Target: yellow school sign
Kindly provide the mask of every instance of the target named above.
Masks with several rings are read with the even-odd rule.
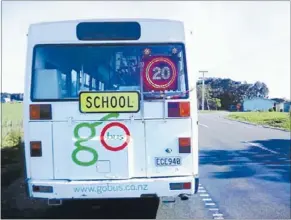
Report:
[[[140,109],[140,93],[136,91],[130,91],[126,92],[120,91],[114,92],[81,92],[79,95],[79,104],[80,112],[85,113],[112,113],[116,112],[121,113],[137,113]]]

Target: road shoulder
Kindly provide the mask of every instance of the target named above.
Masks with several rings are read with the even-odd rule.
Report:
[[[37,199],[31,199],[27,197],[25,184],[24,181],[24,177],[20,177],[11,184],[8,186],[2,187],[1,192],[2,190],[1,201],[1,209],[2,207],[1,216],[3,218],[34,218],[41,217],[41,213],[43,213],[47,208],[48,207],[46,201]]]

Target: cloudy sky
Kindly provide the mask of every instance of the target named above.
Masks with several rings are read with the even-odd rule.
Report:
[[[141,1],[137,2],[132,1],[124,2],[119,1],[115,2],[111,1],[105,2],[100,1],[80,2],[56,2],[34,1],[28,2],[4,1],[2,7],[2,92],[23,92],[26,48],[26,36],[28,28],[31,23],[50,21],[101,18],[157,18],[178,19],[186,22],[193,26],[195,37],[195,55],[192,59],[196,66],[197,78],[200,70],[209,70],[208,76],[215,77],[220,77],[252,83],[259,81],[265,82],[269,88],[271,97],[285,97],[290,98],[290,2],[266,1],[236,1],[230,2],[226,1],[202,2],[195,1],[181,2],[176,1],[168,2]]]

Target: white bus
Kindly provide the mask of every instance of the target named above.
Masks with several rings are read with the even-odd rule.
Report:
[[[165,202],[173,202],[178,198],[185,198],[196,193],[198,186],[198,139],[197,106],[193,60],[193,42],[192,31],[186,28],[181,21],[154,19],[112,19],[108,20],[82,20],[40,23],[31,25],[28,34],[24,105],[24,126],[26,173],[26,181],[29,197],[48,199],[48,203],[58,205],[67,199],[93,199],[158,197]]]

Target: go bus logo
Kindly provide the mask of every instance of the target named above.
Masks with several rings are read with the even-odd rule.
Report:
[[[85,144],[83,143],[93,139],[96,135],[96,127],[101,125],[104,122],[100,122],[90,123],[85,122],[77,125],[74,130],[74,136],[77,141],[74,143],[75,147],[76,147],[72,153],[72,159],[77,165],[84,166],[90,166],[95,164],[98,160],[98,151],[90,147],[82,145]],[[100,136],[100,141],[101,143],[107,150],[112,151],[118,151],[122,150],[129,144],[130,138],[130,133],[128,129],[125,125],[118,122],[114,122],[107,124],[102,130]],[[120,127],[125,133],[125,138],[121,135],[111,135],[108,131],[106,140],[111,139],[119,140],[124,141],[120,146],[116,147],[111,146],[106,142],[105,137],[106,132],[112,127],[115,127],[113,126]],[[85,151],[91,154],[92,154],[93,158],[89,161],[83,161],[79,160],[77,156],[80,151]],[[118,118],[120,114],[116,113],[111,113],[100,119],[102,120],[100,121],[108,121],[108,119],[113,118]],[[89,136],[85,137],[80,137],[80,136],[79,132],[81,128],[86,128],[90,129]]]

